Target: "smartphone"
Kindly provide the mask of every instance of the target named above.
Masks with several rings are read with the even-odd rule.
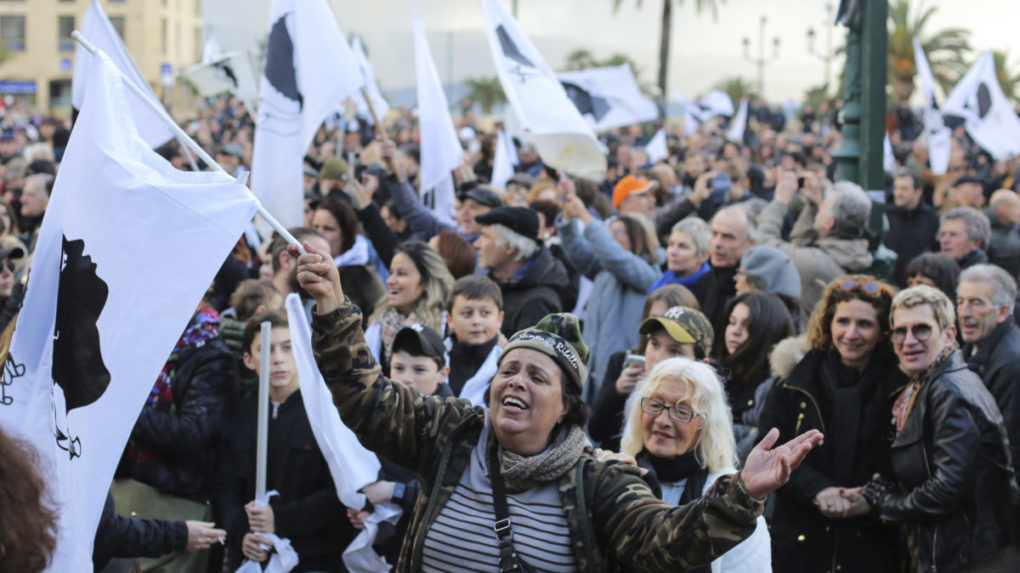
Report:
[[[724,173],[720,173],[710,181],[710,186],[713,190],[711,198],[713,202],[721,204],[728,202],[732,183],[730,177]]]
[[[643,368],[645,364],[645,357],[641,355],[637,354],[628,354],[625,360],[624,364],[624,368],[628,368],[633,364],[640,364]]]

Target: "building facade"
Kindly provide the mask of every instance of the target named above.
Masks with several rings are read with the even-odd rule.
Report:
[[[30,108],[41,113],[52,113],[63,116],[70,113],[71,81],[76,46],[70,32],[80,29],[86,8],[94,0],[0,0],[0,97],[11,95],[24,97]],[[166,95],[164,86],[172,86],[174,73],[201,60],[203,37],[202,0],[98,0],[119,33],[142,75],[153,87],[158,95]]]

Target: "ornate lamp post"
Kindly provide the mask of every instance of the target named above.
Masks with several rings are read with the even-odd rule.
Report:
[[[758,56],[753,58],[750,54],[750,47],[751,41],[749,37],[745,36],[742,41],[744,58],[757,65],[758,78],[757,76],[758,97],[764,97],[764,69],[767,64],[771,63],[777,59],[779,55],[780,40],[777,36],[772,39],[773,53],[771,57],[766,57],[765,50],[765,27],[767,19],[763,14],[760,18],[760,25],[758,43]]]

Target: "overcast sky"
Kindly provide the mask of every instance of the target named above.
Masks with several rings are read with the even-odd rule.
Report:
[[[765,94],[774,102],[788,96],[799,99],[807,88],[823,82],[824,66],[821,56],[808,54],[806,31],[811,26],[817,31],[816,52],[823,53],[828,30],[825,0],[727,0],[720,7],[717,21],[709,13],[695,14],[693,0],[687,0],[675,8],[668,87],[691,97],[707,92],[719,80],[736,75],[756,82],[757,66],[743,58],[742,38],[749,36],[756,56],[761,16],[766,16],[767,55],[771,55],[771,38],[780,38],[780,57],[765,67]],[[413,47],[411,32],[411,9],[417,5],[427,29],[434,58],[443,81],[496,75],[484,33],[478,0],[330,0],[345,35],[362,35],[383,91],[414,86]],[[637,0],[624,0],[618,13],[612,10],[613,0],[518,0],[518,18],[551,66],[560,70],[569,51],[584,47],[600,58],[616,53],[628,54],[638,65],[640,81],[654,85],[658,67],[659,23],[662,0],[644,0],[639,10]],[[972,30],[972,45],[977,50],[1010,48],[1020,19],[1020,3],[1015,0],[927,0],[939,9],[929,23],[931,30],[957,26]],[[237,17],[241,0],[204,0],[208,27],[225,49],[249,49],[266,32],[270,0],[244,0],[242,17]],[[843,44],[844,28],[832,27],[833,48]],[[1020,68],[1020,48],[1009,56],[1012,69]],[[833,58],[832,75],[839,73],[841,62]]]

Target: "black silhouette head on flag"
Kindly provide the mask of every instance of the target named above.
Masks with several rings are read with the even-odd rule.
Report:
[[[992,99],[990,90],[985,82],[981,80],[972,97],[964,106],[971,110],[978,118],[983,119],[988,115],[992,107]]]
[[[496,34],[502,51],[504,56],[523,66],[535,68],[535,66],[520,50],[507,31],[501,23],[496,29]]]
[[[596,122],[601,121],[610,110],[611,106],[606,98],[593,95],[587,90],[575,83],[561,80],[561,83],[568,97],[579,111],[583,115],[589,114],[594,117]]]
[[[217,64],[216,65],[216,69],[221,73],[222,77],[231,83],[235,90],[238,88],[238,81],[229,59]]]
[[[84,240],[68,240],[66,235],[63,239],[62,263],[58,288],[52,367],[52,379],[63,391],[67,411],[92,404],[102,396],[110,382],[110,374],[106,367],[102,356],[97,321],[105,306],[108,294],[108,285],[96,274],[97,266],[84,251]]]
[[[270,84],[285,97],[298,102],[299,110],[303,103],[303,98],[298,88],[294,63],[294,45],[286,25],[286,18],[289,14],[284,14],[272,25],[268,38],[266,53],[265,75]]]

